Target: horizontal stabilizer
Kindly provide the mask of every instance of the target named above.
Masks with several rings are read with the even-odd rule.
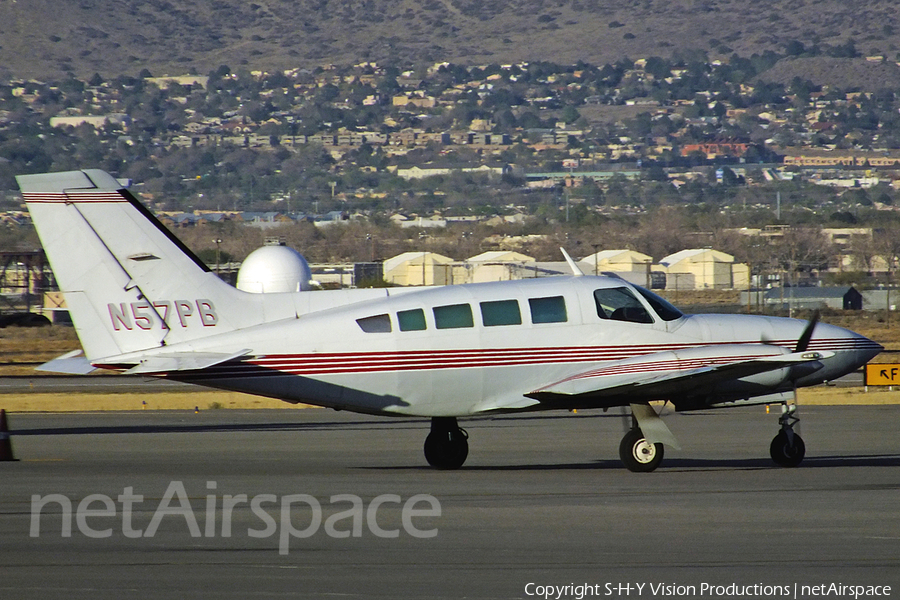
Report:
[[[154,355],[140,360],[139,364],[123,373],[125,374],[159,374],[173,372],[202,370],[249,354],[252,350],[244,349],[231,354],[200,352],[183,352]],[[114,357],[103,361],[113,364],[116,362]]]
[[[35,368],[35,370],[48,372],[78,375],[85,375],[97,370],[83,355],[82,350],[76,350],[58,357]]]

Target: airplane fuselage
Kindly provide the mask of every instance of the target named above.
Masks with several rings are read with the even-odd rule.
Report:
[[[190,349],[195,352],[252,349],[245,358],[196,373],[177,374],[173,377],[205,385],[366,413],[420,416],[466,416],[488,412],[546,408],[601,407],[628,404],[636,398],[633,393],[602,398],[573,398],[568,402],[539,404],[525,396],[549,383],[626,359],[636,359],[638,372],[643,365],[639,358],[665,352],[700,354],[684,365],[665,363],[676,370],[752,354],[785,353],[793,346],[807,324],[803,321],[771,317],[735,315],[663,315],[635,288],[620,280],[603,277],[556,277],[524,281],[382,291],[378,300],[367,290],[361,303],[345,293],[338,300],[347,304],[253,326],[191,342]],[[678,397],[650,398],[673,401],[680,409],[703,408],[726,402],[743,402],[840,377],[862,365],[881,348],[863,337],[842,328],[819,324],[808,350],[831,353],[813,373],[799,373],[791,366],[745,377],[736,382],[682,392]],[[595,292],[625,288],[640,302],[644,312],[627,320],[601,317]],[[307,292],[288,296],[318,296],[317,305],[331,292]],[[179,349],[171,345],[161,352]]]

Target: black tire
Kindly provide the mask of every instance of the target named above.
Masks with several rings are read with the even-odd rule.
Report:
[[[424,452],[427,462],[432,466],[438,469],[447,470],[459,469],[464,463],[468,454],[468,446],[467,437],[464,431],[460,429],[446,431],[432,431],[426,438],[424,446]]]
[[[620,458],[627,469],[633,472],[653,472],[661,463],[664,456],[664,446],[660,443],[648,443],[640,429],[632,429],[626,433],[620,444],[619,451]]]
[[[805,445],[801,437],[795,433],[793,435],[793,444],[790,443],[788,436],[783,430],[774,437],[770,446],[770,454],[773,461],[780,466],[785,467],[796,467],[801,463],[805,455]]]

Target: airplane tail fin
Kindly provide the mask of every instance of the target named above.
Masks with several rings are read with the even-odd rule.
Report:
[[[170,232],[113,177],[100,170],[77,171],[18,176],[17,180],[59,286],[64,295],[87,358],[92,360],[184,342],[235,329],[240,326],[240,312],[234,300],[241,293],[222,281]]]

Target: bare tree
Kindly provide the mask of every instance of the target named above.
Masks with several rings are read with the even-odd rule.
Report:
[[[748,265],[750,278],[749,284],[752,289],[755,277],[757,291],[766,286],[766,275],[775,272],[781,272],[781,268],[775,259],[769,239],[758,235],[745,235],[732,230],[718,230],[715,236],[716,243],[718,248],[734,256],[737,263],[744,263]],[[754,296],[748,297],[748,311],[752,310],[752,304],[756,304],[759,311],[764,305],[759,292]]]
[[[857,271],[863,271],[870,275],[874,274],[876,257],[881,253],[874,232],[869,235],[855,235],[851,237],[849,248],[850,255],[852,259],[852,270]]]
[[[657,261],[673,253],[686,249],[685,240],[689,228],[681,211],[663,208],[652,212],[642,220],[638,230],[630,232],[631,243],[636,249],[653,257]]]
[[[773,258],[777,266],[781,268],[786,280],[782,280],[782,290],[785,283],[793,287],[797,284],[801,273],[816,271],[827,267],[829,259],[833,254],[833,248],[820,228],[792,228],[774,242],[771,249]],[[792,302],[789,306],[790,315],[794,314]]]
[[[833,253],[833,248],[820,228],[791,228],[780,238],[776,240],[772,247],[773,255],[785,272],[789,279],[789,283],[794,284],[802,272],[810,272],[828,267],[828,262]]]
[[[900,261],[900,223],[894,222],[888,222],[884,228],[876,229],[873,233],[873,244],[877,252],[885,261],[887,265],[887,285],[886,316],[887,324],[890,325],[891,305],[891,289],[894,278],[894,274]]]

